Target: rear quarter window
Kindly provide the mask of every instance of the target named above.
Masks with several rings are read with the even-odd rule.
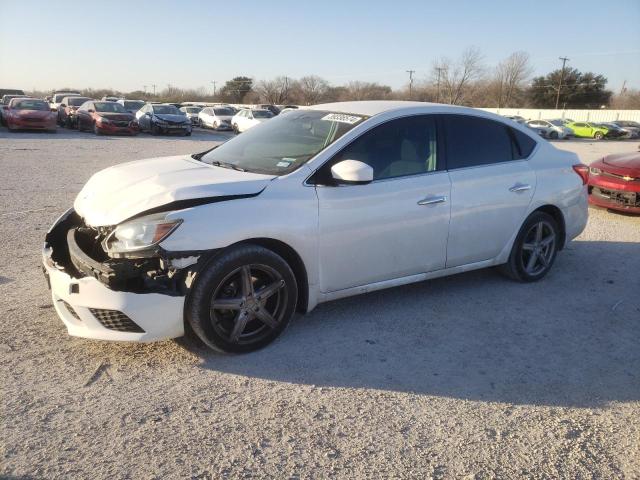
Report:
[[[523,159],[528,158],[531,154],[537,143],[534,139],[520,131],[512,128],[510,128],[511,132],[514,142],[514,146],[513,159]]]

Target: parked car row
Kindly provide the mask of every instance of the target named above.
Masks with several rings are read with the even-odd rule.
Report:
[[[613,122],[590,122],[574,121],[570,119],[557,119],[547,120],[543,119],[533,120],[527,120],[520,116],[508,115],[504,116],[518,123],[523,124],[536,131],[542,137],[555,140],[572,137],[583,138],[591,138],[596,140],[622,138],[629,139],[640,138],[640,123],[632,121],[621,120]]]

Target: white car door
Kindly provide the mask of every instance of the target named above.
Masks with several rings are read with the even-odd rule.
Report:
[[[436,141],[436,124],[434,116],[413,116],[389,121],[363,134],[321,167],[311,179],[316,185],[319,203],[319,241],[320,287],[322,292],[330,292],[444,268],[450,211],[450,180],[438,157],[441,153]],[[374,168],[374,182],[364,185],[334,185],[329,169],[336,163],[346,159],[363,161]]]
[[[500,253],[518,231],[524,220],[536,186],[536,176],[526,159],[537,144],[533,139],[504,123],[479,117],[463,115],[444,115],[443,120],[446,139],[447,167],[451,181],[451,217],[446,266],[453,267],[493,259]]]

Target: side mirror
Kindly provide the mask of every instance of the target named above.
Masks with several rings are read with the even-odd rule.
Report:
[[[86,110],[90,113],[94,113],[94,111],[95,110],[91,109]]]
[[[145,112],[144,115],[147,116],[151,116],[151,113],[149,112]]]
[[[60,104],[60,108],[64,108],[67,106],[64,104]]]
[[[366,163],[356,160],[344,160],[330,167],[332,176],[338,183],[356,185],[369,183],[373,181],[373,168]]]

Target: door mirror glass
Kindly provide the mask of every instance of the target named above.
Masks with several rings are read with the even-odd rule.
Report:
[[[89,109],[87,110],[89,113],[93,113],[95,111],[93,109]]]
[[[344,160],[331,167],[332,178],[340,184],[366,184],[372,182],[374,173],[373,168],[365,163],[357,160]]]

